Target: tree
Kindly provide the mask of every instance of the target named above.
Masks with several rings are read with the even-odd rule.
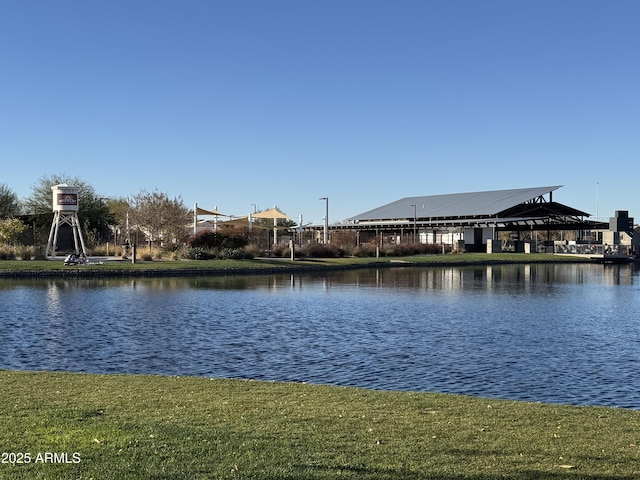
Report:
[[[6,218],[0,220],[0,244],[14,245],[17,244],[23,231],[27,228],[25,224],[19,219],[15,218]]]
[[[32,188],[31,194],[25,199],[25,204],[29,213],[37,214],[52,213],[52,192],[51,187],[61,184],[66,184],[79,188],[79,212],[83,211],[96,195],[92,186],[76,177],[72,177],[64,175],[50,175],[39,178]]]
[[[33,187],[31,194],[25,201],[26,212],[35,215],[44,215],[52,212],[52,186],[62,184],[78,187],[79,200],[78,215],[87,239],[98,243],[106,241],[110,236],[110,226],[113,222],[113,218],[110,214],[105,199],[97,194],[93,186],[76,177],[57,175],[42,176]]]
[[[127,236],[128,220],[128,215],[131,209],[128,199],[119,197],[117,198],[110,198],[107,202],[107,207],[112,220],[112,227],[114,234],[114,242],[121,244],[125,244],[129,240]]]
[[[20,205],[18,197],[6,184],[0,182],[0,218],[3,218],[17,216],[20,212]]]
[[[188,235],[188,227],[191,220],[191,211],[185,206],[181,197],[169,198],[167,194],[156,191],[150,192],[143,190],[131,198],[129,202],[132,208],[130,214],[130,222],[145,234],[149,242],[159,242],[180,243],[185,241]]]

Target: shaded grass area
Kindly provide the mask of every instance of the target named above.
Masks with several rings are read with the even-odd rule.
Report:
[[[80,463],[0,464],[0,478],[191,479],[232,478],[255,479],[506,479],[628,479],[640,477],[640,412],[620,409],[550,405],[414,392],[386,392],[316,385],[199,378],[0,371],[0,436],[3,452],[30,452],[33,459],[38,452],[66,452],[79,455]]]
[[[64,266],[62,259],[56,260],[28,261],[12,260],[0,261],[0,276],[76,275],[81,276],[155,274],[165,275],[254,273],[278,271],[296,271],[351,268],[408,266],[412,265],[427,266],[521,263],[532,263],[589,262],[586,258],[545,254],[498,254],[468,253],[466,254],[422,255],[403,257],[362,258],[358,257],[311,259],[307,258],[293,261],[288,259],[268,258],[237,260],[164,260],[140,261],[134,264],[126,260],[110,260],[98,265]]]

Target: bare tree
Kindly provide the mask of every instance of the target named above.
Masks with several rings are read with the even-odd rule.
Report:
[[[130,219],[131,223],[145,234],[149,242],[168,243],[181,243],[185,241],[188,235],[188,229],[191,218],[191,212],[184,204],[181,197],[170,199],[166,193],[156,191],[150,192],[143,190],[129,200],[131,206]]]

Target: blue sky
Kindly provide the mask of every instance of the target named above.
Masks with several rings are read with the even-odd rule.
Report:
[[[640,65],[638,61],[640,2],[633,0],[598,1],[580,0],[440,0],[297,0],[221,1],[111,0],[107,2],[26,0],[0,2],[0,181],[25,198],[41,176],[56,174],[74,175],[93,185],[100,196],[126,196],[157,189],[185,202],[239,216],[276,205],[292,217],[302,214],[305,222],[322,222],[325,205],[318,197],[328,197],[332,223],[406,196],[540,186],[563,185],[553,199],[606,218],[623,209],[639,217],[636,192],[640,155]]]

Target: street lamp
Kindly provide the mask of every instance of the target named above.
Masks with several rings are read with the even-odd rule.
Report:
[[[325,209],[324,228],[324,244],[328,244],[328,197],[321,197],[318,199],[326,201],[325,202]]]
[[[417,215],[416,210],[417,206],[418,205],[414,204],[409,205],[413,207],[414,214],[413,219],[413,242],[415,245],[416,241],[416,236],[417,232],[416,223],[416,217]]]

